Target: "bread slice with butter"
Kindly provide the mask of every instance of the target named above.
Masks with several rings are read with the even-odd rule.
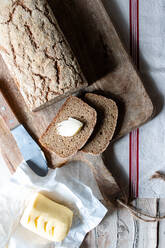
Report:
[[[82,149],[83,152],[88,153],[95,155],[102,154],[100,153],[104,152],[113,136],[116,128],[118,116],[118,108],[115,102],[112,100],[105,97],[104,96],[91,93],[87,93],[86,95],[85,93],[85,98],[88,104],[96,110],[98,119],[93,133],[88,141]]]
[[[74,96],[70,96],[65,102],[50,125],[48,127],[40,139],[40,143],[47,149],[55,153],[60,157],[65,158],[70,156],[74,154],[83,147],[89,138],[93,131],[97,120],[97,114],[95,110],[86,103],[80,99]],[[79,130],[74,128],[72,136],[65,136],[65,133],[69,133],[71,132],[63,128],[63,133],[59,134],[59,130],[58,128],[60,123],[64,128],[69,128],[70,123],[68,121],[68,126],[62,125],[63,122],[69,120],[70,117],[81,122],[83,125]],[[73,123],[74,127],[75,125],[74,121]]]
[[[55,241],[59,242],[63,240],[67,235],[69,231],[72,224],[73,212],[68,208],[49,199],[43,195],[39,193],[36,193],[25,210],[22,217],[20,222],[24,227],[33,232],[51,241]]]

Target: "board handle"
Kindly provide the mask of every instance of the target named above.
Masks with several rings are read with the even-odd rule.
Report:
[[[3,96],[1,89],[0,92],[0,114],[1,116],[4,120],[9,129],[11,130],[18,126],[20,124],[12,110],[5,98],[4,95]]]

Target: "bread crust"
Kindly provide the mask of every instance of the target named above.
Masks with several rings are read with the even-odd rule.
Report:
[[[34,111],[40,108],[49,102],[53,102],[60,99],[70,92],[76,91],[76,89],[84,88],[87,84],[79,65],[57,22],[49,5],[46,0],[21,0],[16,1],[10,0],[6,1],[0,0],[0,33],[1,37],[0,42],[0,52],[11,73],[14,78],[25,101],[29,108]]]

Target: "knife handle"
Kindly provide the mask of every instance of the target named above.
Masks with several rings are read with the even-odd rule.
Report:
[[[0,114],[4,120],[10,130],[14,129],[16,127],[20,124],[12,110],[2,93],[0,89]]]

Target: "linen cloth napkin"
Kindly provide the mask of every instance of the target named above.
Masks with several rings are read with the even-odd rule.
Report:
[[[54,169],[49,169],[48,175],[45,177],[40,177],[33,172],[28,166],[24,160],[17,169],[16,173],[0,188],[0,247],[3,248],[8,244],[8,248],[51,248],[55,247],[70,248],[78,248],[81,244],[86,234],[98,225],[106,214],[107,210],[93,194],[91,189],[75,178],[75,171],[76,163],[70,163],[64,167],[53,170]],[[62,242],[50,242],[25,229],[19,222],[24,209],[33,193],[40,192],[52,199],[69,207],[74,213],[73,223],[68,235]]]
[[[156,114],[155,118],[151,120],[139,129],[139,148],[138,186],[138,198],[156,198],[165,197],[165,192],[163,189],[165,186],[165,182],[161,179],[155,179],[149,180],[156,171],[161,171],[165,174],[165,107],[164,103],[165,93],[165,26],[164,18],[165,14],[165,0],[147,0],[143,1],[137,0],[103,0],[106,8],[109,14],[112,18],[126,47],[128,52],[130,52],[130,40],[134,45],[133,52],[139,55],[139,69],[143,83],[156,109]],[[118,141],[112,146],[109,161],[110,159],[110,168],[122,188],[129,188],[130,168],[130,163],[129,158],[130,152],[130,137],[127,135]],[[136,156],[132,158],[135,162],[134,169],[136,170]],[[137,33],[137,21],[139,24],[139,33]],[[137,42],[139,46],[139,51],[137,48]],[[132,31],[131,28],[131,21],[132,23]]]

